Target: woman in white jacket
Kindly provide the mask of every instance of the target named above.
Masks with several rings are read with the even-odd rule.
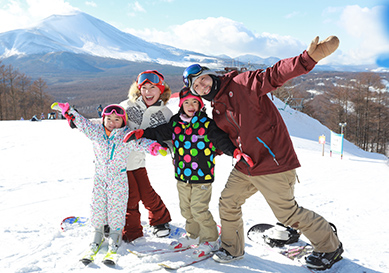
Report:
[[[170,232],[169,223],[171,219],[169,212],[159,195],[155,191],[151,185],[145,167],[145,152],[132,151],[127,161],[127,174],[129,186],[129,197],[127,206],[126,221],[123,232],[123,241],[130,242],[144,235],[141,223],[141,216],[139,210],[139,202],[140,200],[149,212],[149,224],[154,227],[153,233],[159,237],[169,236]],[[171,90],[164,80],[163,75],[154,70],[148,70],[139,74],[136,81],[131,85],[127,99],[119,104],[125,109],[128,116],[128,121],[127,125],[130,130],[143,129],[150,127],[154,127],[168,122],[173,114],[166,105],[171,95]]]

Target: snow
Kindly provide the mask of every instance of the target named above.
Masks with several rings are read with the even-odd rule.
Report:
[[[213,57],[206,57],[202,54],[167,46],[148,42],[128,33],[123,32],[108,24],[83,12],[75,12],[70,15],[53,15],[43,20],[38,24],[30,28],[5,32],[0,34],[0,59],[16,55],[44,54],[62,51],[108,58],[120,59],[137,62],[154,62],[162,64],[168,64],[183,67],[187,66],[194,62],[198,62],[205,59],[217,63],[217,59]]]
[[[116,268],[112,269],[99,262],[85,268],[78,260],[89,243],[90,230],[87,226],[64,232],[60,231],[59,224],[66,216],[88,216],[94,172],[92,144],[82,133],[70,128],[65,120],[45,120],[40,122],[22,121],[0,121],[0,149],[1,153],[0,164],[0,232],[1,236],[0,265],[1,272],[27,273],[32,272],[147,272],[155,270],[166,271],[157,267],[156,263],[164,261],[165,257],[180,258],[180,254],[168,255],[157,255],[141,259],[125,250],[166,246],[171,239],[157,239],[147,235],[134,244],[123,243],[119,250],[122,255]],[[365,152],[345,140],[343,160],[337,153],[329,157],[330,131],[314,119],[287,107],[281,112],[286,122],[302,167],[297,170],[300,183],[296,184],[295,191],[296,199],[300,205],[317,212],[336,225],[345,250],[344,259],[325,272],[389,272],[389,232],[387,226],[389,183],[388,159],[382,155]],[[229,273],[270,272],[308,272],[306,269],[291,261],[246,239],[245,258],[230,264],[218,264],[211,259],[178,270],[178,272],[225,272]],[[147,169],[152,185],[165,202],[172,216],[172,225],[183,228],[184,220],[179,211],[178,198],[170,157],[155,157],[147,156]],[[259,223],[275,223],[276,220],[261,194],[257,193],[243,205],[243,215],[246,231],[253,225]],[[218,199],[232,168],[232,159],[223,155],[217,158],[216,175],[210,209],[216,221],[220,223],[218,212]],[[325,153],[322,157],[322,145],[318,143],[318,136],[326,135]],[[147,224],[147,213],[141,203],[142,223]],[[171,99],[169,104],[173,112],[177,111],[177,99]],[[277,107],[283,108],[282,102],[275,100]]]

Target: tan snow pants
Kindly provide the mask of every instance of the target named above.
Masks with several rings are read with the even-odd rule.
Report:
[[[244,254],[245,236],[243,225],[242,212],[241,206],[245,203],[245,200],[260,190],[279,222],[293,227],[300,230],[310,241],[313,246],[315,251],[322,252],[331,252],[336,250],[340,242],[327,221],[321,216],[312,211],[299,206],[295,200],[294,195],[294,186],[296,179],[296,170],[287,171],[282,173],[257,176],[249,176],[233,169],[223,190],[219,202],[219,212],[221,220],[222,230],[221,238],[222,242],[222,247],[228,251],[232,256],[240,256]],[[260,208],[258,208],[258,215],[260,215]]]
[[[209,209],[209,204],[212,192],[212,183],[196,184],[191,184],[177,181],[177,187],[179,195],[180,207],[182,216],[186,219],[186,224],[185,228],[189,236],[195,240],[198,236],[200,243],[208,241],[216,241],[218,237],[217,225]]]

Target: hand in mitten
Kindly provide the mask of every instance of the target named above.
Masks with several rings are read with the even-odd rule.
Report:
[[[158,153],[162,155],[162,156],[166,156],[167,154],[167,148],[161,146],[158,142],[154,142],[154,143],[150,145],[148,149],[151,155],[155,156],[159,154]]]
[[[51,106],[52,109],[55,110],[56,110],[61,112],[64,117],[65,115],[65,114],[69,109],[70,107],[68,102],[64,103],[54,102]]]
[[[137,140],[141,138],[143,136],[144,132],[144,130],[142,129],[136,129],[138,130],[134,130],[126,134],[126,136],[124,138],[123,142],[128,142],[133,140]]]
[[[250,167],[253,167],[254,164],[251,158],[251,157],[244,153],[238,148],[237,147],[234,151],[233,157],[237,160],[238,163],[241,159],[244,159],[246,162]]]
[[[71,128],[77,128],[73,121],[75,118],[73,114],[68,114],[68,110],[70,109],[69,103],[62,103],[54,102],[51,106],[52,109],[55,110],[60,111],[62,114],[67,120]]]
[[[333,53],[338,47],[340,42],[338,38],[335,36],[330,36],[325,39],[325,40],[319,42],[319,36],[316,36],[312,41],[307,50],[309,56],[316,62],[317,62]]]

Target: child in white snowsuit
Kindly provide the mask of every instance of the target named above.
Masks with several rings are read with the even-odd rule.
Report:
[[[115,253],[121,242],[122,232],[125,222],[125,217],[129,191],[126,170],[126,163],[130,150],[142,151],[146,151],[154,155],[158,154],[157,152],[161,147],[157,142],[149,140],[135,141],[124,143],[123,138],[129,131],[126,125],[128,119],[125,111],[120,105],[109,105],[102,111],[103,124],[94,124],[74,110],[69,108],[69,104],[54,103],[52,107],[54,110],[60,108],[64,116],[75,124],[79,130],[85,134],[92,142],[95,156],[95,171],[93,193],[91,207],[91,217],[90,221],[94,231],[93,240],[91,244],[91,249],[97,251],[104,240],[104,225],[110,226],[109,241],[109,250]]]

